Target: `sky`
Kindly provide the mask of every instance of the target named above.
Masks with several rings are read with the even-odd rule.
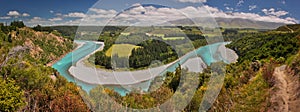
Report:
[[[0,3],[1,10],[0,11],[0,22],[8,23],[14,20],[22,20],[28,26],[34,26],[38,24],[46,26],[59,25],[68,25],[91,24],[89,25],[98,24],[103,24],[109,21],[112,17],[119,16],[119,22],[124,22],[122,18],[127,20],[128,24],[130,24],[129,17],[131,20],[139,18],[149,22],[164,19],[171,20],[180,18],[179,14],[174,12],[181,12],[188,15],[192,18],[201,15],[209,14],[213,17],[232,18],[238,18],[249,19],[259,21],[276,22],[281,23],[292,24],[299,23],[300,19],[300,13],[299,0],[99,0],[47,0],[1,0]],[[126,12],[124,10],[139,4],[160,4],[168,7],[169,8],[161,7],[154,7],[146,8],[142,6]],[[209,11],[204,13],[203,10]]]

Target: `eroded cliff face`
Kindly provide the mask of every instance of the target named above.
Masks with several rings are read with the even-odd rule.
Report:
[[[61,56],[67,53],[72,50],[73,46],[73,45],[72,41],[64,38],[58,35],[52,34],[54,33],[42,32],[37,32],[29,28],[20,28],[15,31],[11,31],[8,35],[11,40],[12,47],[19,46],[20,46],[27,49],[26,56],[30,56],[28,58],[30,59],[37,60],[43,64],[47,64],[56,60]]]

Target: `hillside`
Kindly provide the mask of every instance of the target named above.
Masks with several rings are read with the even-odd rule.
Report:
[[[76,110],[81,111],[88,111],[88,109],[79,95],[80,89],[75,84],[67,82],[62,76],[52,68],[45,65],[60,58],[60,57],[73,49],[73,43],[71,40],[61,37],[58,32],[46,33],[48,32],[37,32],[24,26],[14,26],[1,26],[0,35],[0,52],[1,56],[0,61],[0,81],[1,85],[0,98],[0,111],[72,111]]]
[[[276,30],[277,31],[291,32],[295,32],[300,31],[300,25],[298,24],[289,24],[291,25],[286,25],[278,27]]]
[[[265,31],[267,32],[247,33],[246,35],[235,34],[241,36],[241,37],[233,39],[227,46],[235,51],[239,56],[238,62],[226,65],[226,74],[223,86],[219,95],[208,111],[212,112],[217,111],[248,111],[252,112],[261,111],[278,111],[277,107],[282,109],[287,109],[294,111],[299,110],[297,104],[300,98],[299,83],[299,69],[300,33]],[[152,92],[139,94],[141,92],[130,93],[125,96],[121,96],[116,92],[108,88],[104,88],[100,86],[91,90],[90,95],[92,96],[86,96],[89,102],[96,102],[96,104],[92,103],[88,103],[93,106],[92,110],[97,111],[109,110],[112,111],[124,111],[119,104],[133,108],[140,109],[152,108],[167,101],[172,95],[176,94],[180,95],[179,100],[184,102],[188,96],[184,95],[179,92],[175,93],[176,90],[180,81],[180,76],[185,73],[196,76],[188,80],[192,82],[201,81],[195,93],[189,104],[183,111],[189,112],[192,111],[198,111],[200,105],[204,94],[208,88],[207,84],[209,81],[212,74],[210,66],[202,73],[196,74],[190,73],[185,70],[178,67],[175,72],[167,72],[165,77],[158,77],[153,80],[151,88],[155,88],[155,84],[157,83],[161,84],[157,90]],[[109,100],[103,99],[98,95],[101,91],[105,91],[104,93],[109,94],[116,102],[105,103]],[[169,103],[168,108],[154,108],[155,111],[174,111],[178,108]],[[190,91],[191,84],[183,84],[184,91]],[[110,108],[110,105],[115,105],[115,108]],[[283,103],[281,103],[286,100],[288,104]],[[217,65],[223,63],[212,63]],[[282,108],[278,105],[284,104]],[[287,65],[285,70],[283,65]],[[128,107],[128,111],[132,111]]]
[[[204,73],[191,73],[186,70],[179,67],[173,72],[167,72],[164,77],[158,77],[154,79],[149,89],[156,88],[156,83],[162,84],[157,90],[148,93],[138,92],[134,92],[130,93],[125,96],[121,96],[116,92],[111,89],[100,86],[92,89],[89,94],[83,91],[73,83],[70,83],[55,70],[47,65],[49,65],[73,49],[73,42],[58,31],[53,30],[44,32],[36,31],[22,25],[18,26],[0,26],[0,53],[2,54],[0,60],[0,96],[1,100],[0,105],[0,111],[104,111],[123,111],[121,105],[139,109],[151,108],[161,104],[168,100],[175,92],[179,84],[182,73],[190,74],[189,80],[193,83],[199,81],[194,95],[189,104],[185,107],[183,111],[198,111],[203,96],[208,87],[207,85],[212,75],[210,66],[202,72]],[[278,110],[283,111],[288,110],[295,111],[299,109],[297,105],[300,100],[299,90],[300,74],[300,32],[283,30],[299,30],[299,25],[286,25],[278,28],[277,31],[272,31],[249,33],[238,31],[234,33],[224,34],[232,42],[226,46],[235,51],[239,56],[238,62],[226,65],[226,76],[220,93],[216,100],[208,111],[271,111]],[[158,50],[169,51],[162,49],[169,47],[157,41],[147,42],[142,47],[132,52],[137,54],[146,51],[150,54],[157,53]],[[109,44],[105,48],[110,55],[109,50],[113,45],[114,40],[118,35],[112,36],[108,29],[106,33],[98,38]],[[170,104],[165,109],[155,108],[157,111],[173,111],[178,109]],[[107,94],[117,102],[109,102],[110,99],[103,99],[102,94]],[[186,96],[178,92],[179,98],[181,102],[186,100]],[[96,62],[110,61],[104,57],[96,58]],[[190,84],[183,84],[184,91],[190,91]],[[135,58],[144,58],[141,60],[150,60],[141,55],[136,55]],[[120,29],[116,27],[111,27],[112,32]],[[97,52],[101,55],[105,56],[105,52]],[[212,64],[220,65],[224,63],[220,62]],[[199,46],[203,45],[199,41]],[[118,50],[122,50],[122,45]],[[156,51],[152,53],[151,49]],[[110,107],[114,104],[114,108]]]
[[[273,29],[278,27],[284,25],[283,23],[267,22],[261,21],[255,21],[246,19],[234,18],[216,18],[217,23],[222,27],[227,28],[247,28],[264,29]]]
[[[274,29],[279,27],[280,26],[285,25],[282,23],[269,22],[259,21],[255,21],[247,19],[235,18],[215,18],[216,21],[220,27],[227,28],[247,28],[264,29]],[[170,23],[178,25],[195,25],[193,21],[190,20],[192,19],[182,19],[178,20],[172,21]],[[196,21],[203,21],[203,18],[192,18]]]
[[[227,71],[224,86],[217,100],[211,110],[212,111],[281,111],[285,112],[290,111],[296,111],[300,108],[295,104],[300,101],[299,92],[299,66],[300,66],[299,62],[300,38],[300,33],[295,33],[267,32],[259,34],[245,36],[232,42],[228,47],[236,51],[239,56],[238,63],[229,65]]]
[[[2,47],[10,46],[8,47],[11,47],[6,50],[11,49],[10,52],[6,51],[1,51],[1,54],[5,54],[14,55],[14,53],[16,53],[20,50],[24,50],[28,51],[24,54],[28,55],[28,59],[30,60],[34,60],[40,63],[45,65],[48,63],[57,59],[64,54],[65,54],[70,51],[73,47],[73,42],[60,36],[59,34],[51,33],[36,32],[33,30],[29,28],[19,28],[15,31],[10,31],[7,35],[2,33],[3,37],[1,38],[8,38],[9,42],[4,42],[1,44],[7,44]],[[4,59],[6,58],[2,58],[0,59]],[[6,57],[5,55],[2,56]]]

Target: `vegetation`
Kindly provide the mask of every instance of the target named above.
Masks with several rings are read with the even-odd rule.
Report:
[[[289,60],[295,59],[294,56],[299,50],[299,32],[290,33],[274,32],[270,32],[250,34],[239,39],[235,40],[230,44],[228,46],[237,52],[239,56],[238,63],[229,65],[227,71],[224,86],[217,100],[214,104],[210,111],[267,111],[269,104],[270,96],[269,92],[270,88],[274,85],[275,80],[273,76],[274,68],[281,64],[288,63],[293,63]],[[296,68],[299,67],[299,64],[295,64]]]
[[[300,25],[298,24],[292,24],[288,25],[282,26],[276,29],[276,31],[290,32],[295,32],[300,30]]]
[[[0,103],[1,107],[0,106],[0,111],[16,111],[21,107],[26,105],[24,97],[24,91],[21,90],[19,86],[15,84],[15,81],[11,80],[3,80],[1,77],[0,79],[0,89],[1,87],[0,94],[0,99],[1,99]]]
[[[297,53],[299,49],[299,38],[295,37],[299,34],[297,33],[290,33],[286,34],[278,33],[261,33],[263,34],[252,35],[244,37],[244,38],[233,41],[232,44],[228,45],[228,47],[236,51],[236,53],[241,57],[237,60],[240,62],[247,60],[253,61],[256,60],[272,58],[275,58],[275,60],[281,58],[285,59],[283,61],[289,57],[293,54]]]
[[[109,57],[114,55],[118,55],[120,57],[127,57],[131,55],[131,53],[132,49],[136,49],[140,47],[138,46],[137,46],[129,44],[115,44],[109,48],[106,52],[105,55]]]
[[[102,66],[108,69],[117,69],[127,67],[125,68],[137,69],[141,69],[157,62],[165,64],[173,61],[179,58],[175,52],[174,48],[176,48],[180,54],[183,54],[201,46],[206,45],[205,37],[201,35],[201,30],[193,28],[189,29],[186,27],[165,27],[161,28],[151,27],[146,27],[142,29],[138,27],[130,27],[124,30],[126,32],[130,31],[130,33],[116,32],[112,33],[115,34],[105,32],[101,34],[98,40],[100,41],[104,41],[105,45],[104,50],[99,52],[95,53],[95,64]],[[127,44],[136,45],[136,49],[131,49],[125,50],[130,47],[125,46],[120,50],[116,49],[112,55],[111,54],[111,50],[117,46],[116,48],[120,45],[129,45]],[[182,34],[186,30],[191,33]],[[126,61],[129,60],[129,66],[127,66]],[[112,58],[117,62],[111,62]],[[128,58],[123,55],[126,55],[130,54]],[[189,45],[192,41],[193,46]],[[114,63],[119,63],[119,65],[115,65]],[[173,45],[169,45],[170,42]],[[93,58],[88,59],[92,60]],[[126,52],[129,51],[130,53]]]
[[[22,28],[25,27],[25,23],[24,25],[23,21],[14,21],[12,22],[11,22],[10,26],[18,28]]]
[[[67,82],[67,80],[62,77],[52,68],[46,65],[72,50],[73,46],[72,41],[61,37],[59,32],[55,32],[49,33],[32,31],[33,30],[24,26],[23,22],[14,22],[9,26],[1,26],[0,35],[0,53],[2,54],[0,60],[0,83],[1,88],[0,95],[0,111],[89,111],[88,107],[84,103],[79,94],[80,90],[75,84]]]
[[[48,33],[55,31],[55,30],[61,33],[63,37],[67,38],[71,40],[74,40],[74,38],[79,39],[87,39],[90,37],[87,37],[92,35],[83,35],[77,34],[81,36],[76,37],[75,36],[77,31],[79,27],[77,26],[46,26],[36,25],[38,26],[34,26],[32,29],[36,31],[46,32],[50,32]],[[107,26],[106,27],[100,26],[80,26],[80,32],[84,33],[85,34],[91,34],[91,33],[97,36],[100,34],[94,33],[95,32],[99,32],[101,29],[104,32],[117,32],[125,29],[127,27],[123,27]]]
[[[72,40],[76,27],[73,28],[61,26],[57,27],[43,27],[38,25],[32,29],[28,28],[21,21],[17,21],[8,26],[0,25],[0,66],[0,111],[109,111],[134,111],[128,108],[142,109],[153,108],[153,111],[176,111],[179,107],[171,103],[179,102],[179,106],[184,104],[188,97],[192,97],[191,101],[182,111],[198,111],[203,96],[208,88],[207,85],[210,77],[216,75],[210,71],[214,68],[209,67],[201,73],[190,73],[183,69],[179,66],[174,72],[168,72],[163,76],[156,77],[152,82],[150,89],[156,91],[150,92],[143,92],[138,89],[124,96],[120,96],[119,94],[112,90],[99,86],[86,93],[74,84],[68,82],[54,69],[46,65],[68,52],[72,51]],[[239,56],[238,62],[226,65],[226,76],[222,88],[218,97],[209,110],[210,111],[267,111],[269,98],[270,97],[269,90],[274,84],[274,78],[273,76],[274,68],[282,64],[287,64],[290,71],[293,75],[300,75],[300,48],[299,28],[298,25],[287,25],[276,29],[279,31],[269,31],[263,32],[251,29],[223,29],[223,33],[225,41],[232,41],[227,47],[233,49]],[[111,69],[118,67],[123,68],[122,64],[125,60],[129,60],[129,66],[136,69],[146,67],[152,64],[156,60],[162,63],[168,63],[177,59],[178,55],[171,47],[179,48],[183,54],[189,51],[185,39],[170,39],[164,40],[164,38],[183,36],[179,34],[166,34],[163,38],[159,36],[148,36],[143,33],[139,33],[135,32],[131,33],[121,34],[127,27],[115,27],[111,26],[103,29],[104,31],[97,40],[106,42],[104,50],[96,53],[94,58],[96,64]],[[198,28],[192,27],[177,27],[185,32],[195,47],[206,45],[206,40]],[[159,105],[164,103],[170,99],[173,95],[177,96],[174,101],[167,102],[164,108],[158,108]],[[191,96],[189,87],[197,85],[195,94]],[[149,28],[145,32],[163,33],[158,30],[152,30]],[[111,63],[111,58],[116,59],[120,65],[113,65],[117,63]],[[190,81],[190,84],[181,84],[180,80]],[[129,52],[125,52],[124,48],[134,48]],[[175,46],[169,45],[163,42],[170,42],[175,43]],[[112,53],[113,46],[118,53]],[[224,64],[223,63],[212,63],[215,65]],[[182,94],[182,90],[190,94]],[[294,31],[284,31],[290,28]],[[117,40],[119,36],[122,36],[121,40]],[[61,38],[69,36],[72,38]],[[178,86],[183,86],[179,90]],[[126,105],[126,109],[121,107]],[[199,81],[199,85],[195,84]]]
[[[273,32],[274,31],[266,32],[247,32],[243,31],[241,32],[233,32],[225,34],[225,39],[233,41],[227,46],[236,51],[239,56],[238,62],[226,66],[226,75],[222,89],[218,97],[209,111],[267,111],[269,98],[270,97],[269,90],[274,84],[274,78],[273,76],[274,68],[288,62],[295,74],[299,74],[299,53],[298,55],[300,45],[299,34],[298,32],[291,33]],[[165,78],[161,77],[157,77],[152,83],[151,89],[160,88],[155,91],[156,92],[139,94],[140,93],[131,93],[122,97],[113,91],[111,90],[107,90],[103,93],[108,93],[116,102],[110,105],[116,105],[115,107],[112,111],[120,111],[121,107],[117,105],[121,104],[130,108],[145,109],[155,107],[168,99],[175,94],[175,91],[179,91],[177,89],[182,73],[186,73],[191,74],[179,68],[177,68],[175,72],[170,72],[166,73]],[[194,79],[198,79],[200,83],[194,96],[190,103],[183,111],[198,111],[200,103],[202,102],[202,98],[207,88],[207,83],[211,75],[212,75],[210,66],[202,73],[195,75]],[[176,108],[170,104],[167,111],[172,111],[176,110]],[[166,111],[160,108],[155,108],[154,111]],[[158,87],[156,83],[160,83],[162,80],[163,82],[162,86]],[[159,93],[159,98],[152,95]],[[143,47],[135,50],[143,49],[147,49],[144,45]],[[94,93],[100,93],[95,88]],[[95,98],[95,94],[90,97]],[[93,98],[90,102],[95,102]],[[184,98],[187,96],[182,96],[180,97]],[[105,107],[105,103],[101,103]],[[97,108],[92,108],[97,111]],[[136,53],[132,53],[133,56]],[[186,89],[187,92],[190,89]]]
[[[149,41],[144,42],[140,45],[143,47],[132,50],[132,52],[129,58],[129,66],[133,68],[139,68],[148,66],[153,62],[151,61],[157,60],[163,63],[168,63],[174,61],[178,58],[176,53],[175,52],[170,46],[163,42],[155,40],[151,40]]]

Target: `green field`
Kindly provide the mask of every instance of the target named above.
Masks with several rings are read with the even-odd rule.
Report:
[[[161,39],[166,40],[184,40],[186,38],[184,37],[164,37]]]
[[[155,29],[148,33],[155,34],[183,34],[185,33],[178,28],[157,28],[159,29]]]
[[[107,50],[105,54],[107,56],[111,56],[116,54],[120,57],[126,57],[130,56],[132,49],[137,48],[141,47],[140,46],[136,46],[131,44],[115,44]]]

